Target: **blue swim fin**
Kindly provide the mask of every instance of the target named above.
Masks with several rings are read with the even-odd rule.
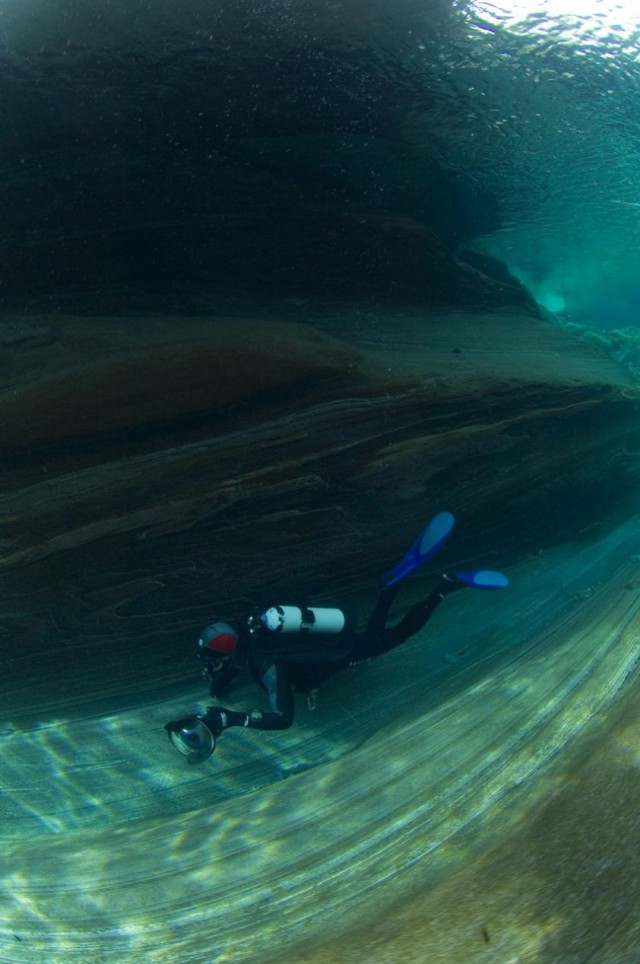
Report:
[[[454,516],[449,512],[442,512],[435,516],[421,533],[401,561],[392,569],[382,577],[383,586],[390,587],[402,581],[438,552],[454,526]]]
[[[509,582],[508,578],[499,572],[487,570],[478,570],[480,571],[458,572],[454,573],[455,579],[463,586],[473,587],[486,590],[495,590],[504,588],[508,586]]]

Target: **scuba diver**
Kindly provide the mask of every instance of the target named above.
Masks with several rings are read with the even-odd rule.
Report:
[[[321,684],[342,669],[359,664],[396,648],[421,630],[442,600],[452,592],[467,587],[494,590],[506,587],[509,581],[503,574],[489,570],[443,573],[431,593],[410,608],[396,626],[386,626],[389,612],[399,585],[439,550],[453,528],[454,518],[450,512],[442,512],[432,519],[400,562],[383,577],[380,595],[363,633],[357,631],[354,618],[341,610],[289,605],[278,605],[252,614],[233,624],[220,621],[207,625],[200,635],[196,651],[203,665],[202,675],[210,684],[210,695],[217,699],[226,698],[231,682],[240,670],[246,670],[268,696],[271,710],[235,710],[217,705],[209,707],[205,713],[166,723],[165,728],[173,745],[192,763],[202,762],[214,752],[217,737],[226,729],[237,726],[265,730],[279,730],[291,727],[294,717],[294,691],[306,693],[310,710],[314,709],[317,692]]]

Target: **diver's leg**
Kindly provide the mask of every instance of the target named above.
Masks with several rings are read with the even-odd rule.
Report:
[[[485,570],[460,573],[443,573],[433,591],[423,600],[411,607],[398,624],[394,627],[386,628],[385,624],[394,595],[386,595],[395,587],[389,587],[383,590],[365,632],[355,650],[357,660],[368,659],[388,651],[400,645],[419,632],[425,625],[444,598],[451,593],[467,587],[492,590],[503,588],[508,585],[508,579],[501,573]]]
[[[421,630],[430,618],[437,607],[446,596],[455,591],[468,587],[490,590],[500,589],[508,586],[508,580],[502,573],[486,570],[468,572],[442,573],[437,586],[428,597],[411,608],[392,632],[396,633],[396,640],[393,645],[398,646]]]
[[[420,631],[426,624],[433,614],[435,610],[446,596],[452,592],[462,587],[445,574],[440,577],[438,585],[425,599],[412,606],[394,629],[395,639],[394,646],[400,645]]]
[[[370,616],[365,632],[367,636],[377,636],[383,632],[385,628],[391,606],[397,592],[398,584],[382,588],[380,592],[378,600]]]
[[[454,577],[444,574],[440,578],[438,583],[434,590],[423,600],[411,607],[398,624],[393,627],[385,628],[384,624],[374,623],[374,616],[378,616],[378,611],[383,612],[382,600],[379,601],[367,628],[359,654],[360,658],[371,658],[386,652],[402,644],[422,629],[446,595],[458,589],[463,588]],[[391,600],[386,608],[387,615],[390,606]]]

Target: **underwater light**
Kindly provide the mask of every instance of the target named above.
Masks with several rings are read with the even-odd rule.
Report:
[[[603,31],[607,33],[611,31],[632,33],[640,29],[640,14],[636,0],[564,0],[499,0],[495,3],[478,0],[472,4],[477,12],[498,25],[514,28],[540,28],[549,29],[549,20],[561,21],[566,18],[577,18],[584,23],[588,22],[593,32]]]

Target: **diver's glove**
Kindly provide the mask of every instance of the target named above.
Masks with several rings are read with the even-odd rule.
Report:
[[[224,707],[213,706],[208,708],[206,714],[200,718],[211,730],[217,734],[232,726],[241,726],[245,727],[249,725],[249,714],[231,710]]]

